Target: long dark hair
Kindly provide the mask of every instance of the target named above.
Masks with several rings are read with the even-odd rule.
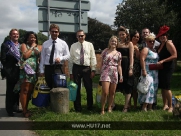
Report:
[[[130,40],[130,36],[129,33],[125,27],[121,26],[118,28],[118,35],[121,30],[122,31],[125,32],[127,36],[126,37],[125,44],[129,44]],[[118,36],[118,37],[119,37],[120,36]]]
[[[130,33],[130,39],[132,42],[132,38],[138,33],[139,35],[139,39],[138,44],[141,43],[141,37],[140,33],[136,30],[132,30]]]
[[[25,36],[24,41],[25,44],[27,44],[28,39],[31,34],[33,34],[36,38],[36,44],[38,44],[38,41],[37,34],[32,31],[28,31]]]

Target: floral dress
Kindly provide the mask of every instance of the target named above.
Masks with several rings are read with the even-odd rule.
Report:
[[[102,53],[102,63],[103,61],[101,72],[100,81],[106,81],[117,84],[118,82],[118,63],[121,59],[121,54],[120,52],[116,52],[116,53],[112,55],[113,54],[108,54],[108,52],[107,52],[108,50],[104,50]]]
[[[26,74],[25,70],[24,69],[20,69],[20,78],[17,84],[15,85],[14,92],[18,92],[20,89],[21,84],[24,82],[28,82],[34,84],[35,84],[37,80],[37,76],[36,73],[34,75],[30,75]],[[21,61],[28,63],[34,71],[37,72],[38,68],[38,59],[40,55],[40,53],[37,55],[35,54],[34,50],[36,50],[40,52],[39,50],[38,47],[35,47],[33,51],[32,52],[31,56],[27,59],[26,60],[22,58],[21,58]],[[30,48],[27,44],[26,46],[29,51]],[[21,56],[22,57],[22,55],[23,55],[21,51],[20,50]]]
[[[149,90],[147,94],[144,94],[138,93],[138,102],[141,104],[146,103],[151,104],[155,103],[157,98],[158,84],[158,70],[149,70],[149,64],[156,63],[157,63],[159,58],[157,53],[154,52],[150,50],[148,50],[148,54],[145,60],[145,62],[147,74],[153,78],[153,82],[150,85]]]

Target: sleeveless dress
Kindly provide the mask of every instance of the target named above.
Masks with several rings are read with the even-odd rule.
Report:
[[[130,78],[129,75],[130,57],[129,59],[129,48],[117,48],[117,52],[118,50],[122,55],[121,67],[122,67],[123,82],[122,83],[118,83],[117,88],[117,90],[119,90],[123,93],[130,94],[132,92],[133,88],[133,83],[131,86],[128,82],[128,81],[134,83],[134,78]],[[133,77],[132,75],[131,77]]]
[[[174,69],[174,61],[170,61],[168,62],[164,62],[163,65],[163,69],[159,70],[159,77],[158,75],[159,81],[159,88],[167,90],[170,90],[171,79]],[[158,53],[159,57],[159,61],[160,61],[167,58],[171,56],[170,52],[168,51],[166,47],[166,42],[165,44],[160,52]]]
[[[118,63],[121,59],[121,54],[120,52],[116,52],[116,53],[112,55],[113,54],[108,54],[108,51],[106,50],[104,50],[101,55],[102,56],[102,60],[103,64],[102,65],[101,72],[100,81],[106,81],[117,84],[118,82],[118,71],[117,66],[118,68]]]
[[[25,69],[20,69],[20,75],[18,83],[16,84],[14,88],[14,92],[18,92],[20,89],[21,84],[24,82],[28,82],[34,84],[35,84],[37,80],[37,77],[36,72],[33,76],[31,75],[27,75],[25,71],[23,70]],[[27,59],[26,60],[22,58],[20,59],[22,60],[29,64],[34,71],[37,72],[38,68],[38,62],[37,64],[38,60],[37,61],[38,57],[39,59],[40,53],[37,55],[35,54],[34,50],[36,50],[40,52],[39,50],[38,47],[35,47],[33,51],[32,52],[31,56]],[[26,46],[28,51],[30,48],[27,44]],[[21,56],[23,55],[21,51],[20,50]]]
[[[146,103],[151,104],[155,103],[157,99],[158,83],[158,70],[149,70],[149,64],[156,63],[157,63],[159,58],[157,53],[154,52],[148,49],[148,54],[145,60],[146,68],[145,66],[147,73],[148,75],[149,73],[149,76],[153,78],[153,83],[151,83],[149,90],[147,94],[144,94],[138,93],[138,102],[141,104]]]

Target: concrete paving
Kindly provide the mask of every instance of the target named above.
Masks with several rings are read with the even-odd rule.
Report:
[[[26,122],[24,123],[22,124],[25,125],[27,124],[25,123],[29,120],[28,118],[24,118],[22,114],[23,113],[15,113],[15,116],[14,117],[10,117],[8,116],[6,111],[5,108],[5,100],[6,84],[6,80],[2,80],[1,75],[0,78],[0,136],[36,136],[38,135],[34,132],[29,130],[1,130],[2,126],[5,126],[8,121],[8,123],[10,122]],[[20,125],[19,123],[15,124],[12,123],[11,125]]]

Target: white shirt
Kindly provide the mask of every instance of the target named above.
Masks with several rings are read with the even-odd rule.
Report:
[[[64,60],[68,60],[70,56],[69,49],[69,48],[66,42],[58,38],[54,41],[56,41],[55,45],[55,49],[54,54],[53,64],[55,64],[55,58],[59,58],[61,60],[61,64],[65,63],[64,62]],[[53,40],[52,39],[48,39],[50,40],[45,41],[42,46],[41,56],[39,68],[40,69],[40,73],[44,73],[44,65],[50,65],[49,61],[52,48],[53,42],[52,44]]]
[[[94,47],[92,43],[85,41],[82,44],[82,45],[81,44],[80,42],[77,42],[71,45],[70,52],[69,67],[69,73],[72,74],[72,70],[73,64],[81,65],[80,64],[80,54],[81,46],[82,46],[83,46],[84,52],[84,62],[83,66],[90,66],[91,68],[91,70],[95,70],[97,64],[97,60],[96,59]]]

